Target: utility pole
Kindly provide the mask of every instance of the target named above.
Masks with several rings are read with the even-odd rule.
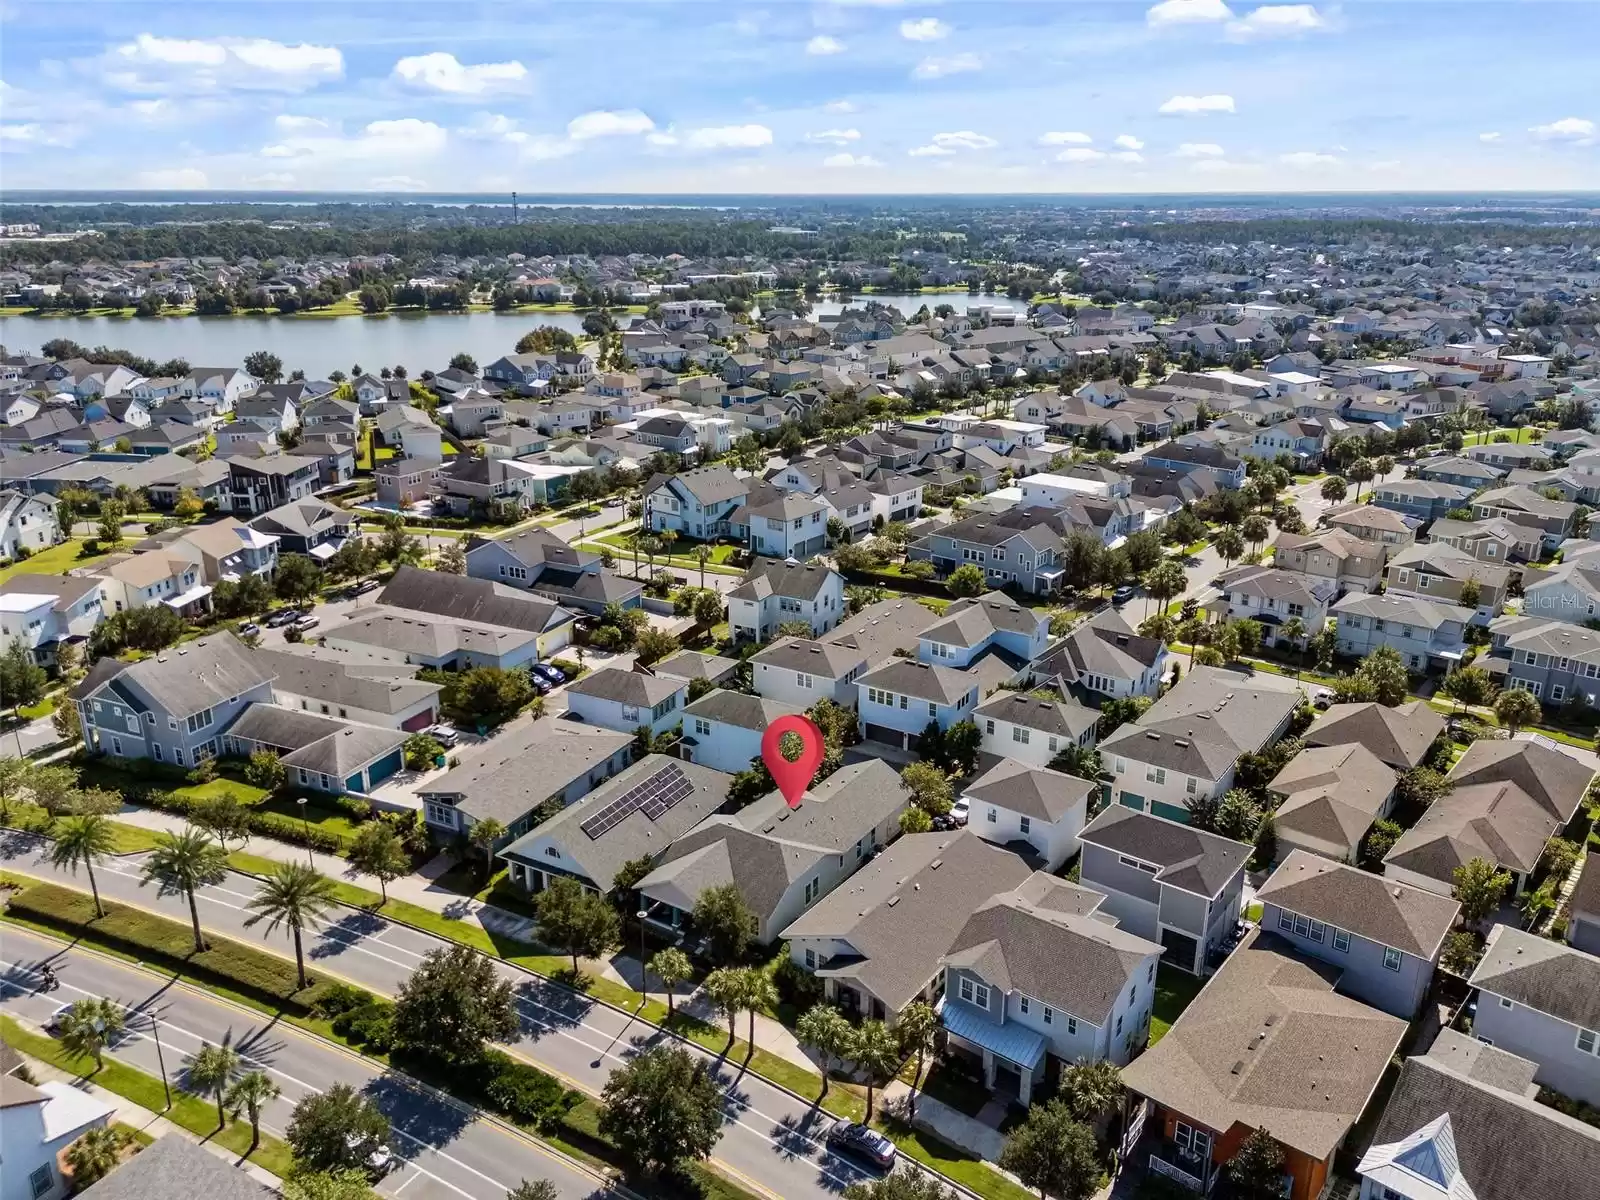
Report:
[[[516,191],[511,192],[513,212],[513,224],[518,223],[518,195]]]
[[[164,1112],[171,1110],[172,1104],[170,1085],[164,1064],[164,1057],[159,1035],[159,1022],[152,1013],[151,1020],[151,1027],[155,1042],[165,1095],[165,1103]]]

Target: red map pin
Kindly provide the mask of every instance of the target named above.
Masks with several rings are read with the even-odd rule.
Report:
[[[789,806],[793,808],[798,806],[820,767],[825,751],[823,735],[815,723],[805,716],[796,714],[781,717],[768,726],[762,738],[761,747],[763,760]],[[796,760],[790,761],[782,753],[780,747],[783,736],[791,732],[802,740],[802,751]]]

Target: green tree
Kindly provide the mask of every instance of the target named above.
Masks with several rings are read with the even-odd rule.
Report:
[[[1068,1107],[1059,1099],[1044,1105],[1035,1105],[1024,1122],[1010,1132],[999,1165],[1014,1175],[1026,1186],[1056,1200],[1089,1200],[1099,1188],[1101,1173],[1097,1145],[1092,1131],[1073,1117]]]
[[[898,821],[899,830],[903,834],[912,834],[925,833],[932,830],[932,817],[924,810],[913,805],[901,812]]]
[[[574,977],[579,976],[579,959],[583,956],[598,958],[608,953],[620,943],[620,925],[615,909],[600,895],[586,891],[575,878],[561,877],[553,880],[535,899],[540,939],[551,946],[572,956]]]
[[[920,1000],[912,1000],[904,1009],[896,1026],[902,1055],[916,1055],[916,1067],[909,1099],[909,1118],[914,1124],[916,1111],[917,1089],[922,1082],[925,1057],[934,1050],[936,1034],[940,1027],[939,1017],[931,1006]]]
[[[560,1200],[560,1195],[556,1187],[551,1181],[545,1180],[531,1181],[524,1179],[508,1193],[507,1200]]]
[[[1538,700],[1529,692],[1518,689],[1507,689],[1502,691],[1494,701],[1494,710],[1497,718],[1514,735],[1520,727],[1537,723],[1542,717],[1542,709]]]
[[[118,500],[105,500],[100,503],[99,519],[96,532],[97,539],[103,546],[116,547],[122,540],[121,524],[125,514],[125,506]]]
[[[715,590],[707,589],[699,592],[694,599],[692,612],[697,626],[703,630],[710,630],[721,621],[724,613],[724,604],[722,598]],[[805,636],[810,636],[809,625]]]
[[[691,977],[694,971],[691,962],[683,951],[675,947],[669,947],[655,953],[648,961],[648,970],[660,980],[667,994],[670,1020],[674,1013],[675,986]]]
[[[1251,794],[1241,788],[1231,788],[1224,794],[1218,808],[1215,826],[1215,832],[1237,841],[1253,842],[1261,816],[1261,809]]]
[[[283,1200],[379,1200],[369,1185],[366,1170],[349,1168],[332,1172],[307,1170],[297,1166],[283,1182]]]
[[[715,1011],[725,1015],[728,1021],[728,1049],[732,1047],[736,1038],[735,1020],[741,1010],[744,993],[744,983],[741,968],[723,966],[710,972],[701,985],[701,990]]]
[[[187,487],[180,487],[177,492],[173,510],[176,517],[186,520],[201,515],[204,511],[204,503],[194,489]]]
[[[10,803],[25,790],[30,765],[27,760],[15,757],[0,757],[0,824],[8,824],[10,820]]]
[[[842,1058],[848,1051],[855,1032],[848,1021],[834,1006],[818,1002],[801,1015],[795,1026],[795,1035],[800,1044],[815,1051],[821,1060],[822,1088],[817,1103],[827,1096],[831,1080],[830,1071],[835,1061]]]
[[[319,928],[326,914],[337,903],[333,882],[309,865],[294,862],[281,864],[262,880],[255,894],[244,906],[253,914],[243,923],[248,928],[264,921],[268,933],[283,925],[290,931],[295,953],[299,987],[303,990],[308,984],[305,968],[302,938],[303,930]]]
[[[130,1135],[120,1126],[91,1127],[67,1148],[64,1157],[71,1174],[74,1191],[82,1192],[115,1170],[131,1140]]]
[[[1460,708],[1486,706],[1492,702],[1495,694],[1495,686],[1492,678],[1486,670],[1477,666],[1467,666],[1452,672],[1439,686],[1438,692],[1454,700]]]
[[[195,952],[200,953],[207,949],[198,914],[197,892],[203,888],[217,886],[227,879],[229,871],[226,852],[206,831],[190,826],[181,831],[158,834],[154,848],[145,861],[141,885],[156,881],[159,896],[180,895],[186,899],[190,910]]]
[[[1453,789],[1454,784],[1448,777],[1427,766],[1419,766],[1400,773],[1396,783],[1395,798],[1405,805],[1426,808]]]
[[[846,1200],[957,1200],[957,1193],[940,1182],[938,1177],[919,1169],[903,1167],[884,1176],[874,1179],[863,1179],[848,1185],[843,1194]]]
[[[230,795],[221,794],[205,798],[189,812],[189,822],[215,838],[225,857],[229,841],[237,840],[242,844],[248,839],[251,810]]]
[[[731,883],[707,888],[701,892],[692,911],[692,921],[695,930],[707,939],[710,959],[715,963],[726,966],[739,962],[759,932],[759,920],[749,907],[735,884]]]
[[[228,1044],[216,1045],[203,1041],[200,1047],[187,1059],[185,1071],[190,1088],[199,1093],[214,1095],[217,1108],[217,1128],[221,1129],[226,1125],[225,1094],[242,1067],[239,1053]]]
[[[390,1122],[370,1097],[361,1094],[348,1084],[338,1083],[320,1093],[311,1093],[296,1103],[285,1136],[299,1166],[321,1172],[364,1171],[372,1154],[389,1142]]]
[[[875,1088],[886,1085],[896,1072],[904,1059],[898,1037],[881,1020],[867,1020],[855,1029],[851,1038],[848,1056],[865,1078],[867,1090],[866,1122],[870,1124],[872,1118]]]
[[[1475,609],[1480,605],[1482,589],[1481,584],[1474,576],[1464,581],[1461,585],[1458,602],[1462,608]]]
[[[47,672],[33,661],[32,655],[23,645],[20,638],[12,641],[0,661],[0,697],[13,708],[14,719],[21,721],[20,708],[36,705],[43,699],[48,682]]]
[[[323,585],[323,571],[310,556],[300,554],[288,554],[280,556],[274,583],[277,596],[293,604],[303,603],[313,598]]]
[[[1217,531],[1212,540],[1214,548],[1224,559],[1225,567],[1243,555],[1245,548],[1245,539],[1239,527],[1234,525],[1226,525]]]
[[[982,570],[974,564],[968,563],[956,568],[946,580],[946,587],[951,595],[960,598],[967,598],[979,596],[986,590],[986,583]]]
[[[1228,1164],[1227,1170],[1236,1195],[1249,1200],[1268,1200],[1282,1195],[1285,1172],[1285,1156],[1282,1148],[1264,1126],[1253,1130],[1244,1140]]]
[[[1461,917],[1466,926],[1475,926],[1486,920],[1497,911],[1512,883],[1509,873],[1497,869],[1493,863],[1479,856],[1454,869],[1452,895],[1461,906]]]
[[[393,1025],[395,1045],[421,1057],[447,1063],[470,1063],[482,1058],[487,1042],[511,1040],[519,1028],[512,983],[500,975],[491,959],[464,945],[431,951],[402,986],[394,1004]]]
[[[1252,514],[1244,519],[1240,526],[1240,532],[1247,542],[1253,547],[1259,548],[1267,539],[1271,532],[1269,524],[1265,517],[1258,514]]]
[[[1367,682],[1372,687],[1376,701],[1387,707],[1395,707],[1405,702],[1409,688],[1409,677],[1403,661],[1397,651],[1386,645],[1372,651],[1366,655],[1356,673],[1357,679]]]
[[[287,770],[276,753],[270,750],[260,749],[252,752],[245,768],[246,781],[251,785],[273,793],[283,787],[287,780]]]
[[[451,693],[451,714],[465,724],[489,727],[498,726],[513,717],[535,695],[526,673],[521,669],[506,670],[498,667],[480,666],[465,671],[457,679]]]
[[[55,823],[49,857],[53,867],[67,867],[75,876],[80,864],[85,870],[90,884],[97,916],[102,919],[106,915],[99,894],[93,866],[104,861],[116,849],[116,836],[111,821],[101,813],[90,813],[82,815],[63,817]]]
[[[387,903],[387,884],[409,872],[411,863],[402,839],[389,821],[373,820],[362,824],[350,846],[349,859],[352,867],[363,873],[377,878],[380,883],[381,906]]]
[[[440,572],[455,575],[465,575],[467,566],[465,552],[459,540],[452,540],[439,551],[437,562],[437,568]]]
[[[674,635],[652,626],[646,626],[637,633],[634,644],[636,660],[640,665],[649,666],[677,652],[680,648],[679,641]]]
[[[740,1004],[749,1016],[748,1037],[749,1047],[752,1055],[755,1047],[755,1019],[758,1014],[775,1010],[779,1001],[776,985],[770,975],[760,967],[751,967],[740,970]]]
[[[419,771],[431,769],[440,755],[444,752],[443,746],[427,733],[417,732],[407,738],[402,748],[404,762],[409,769]]]
[[[1150,571],[1145,579],[1145,589],[1149,598],[1154,599],[1163,611],[1170,601],[1182,593],[1187,586],[1187,577],[1181,565],[1175,560],[1165,559]]]
[[[261,383],[272,384],[278,383],[282,376],[282,362],[279,356],[268,351],[263,350],[249,353],[243,360],[244,370]]]
[[[1482,956],[1482,948],[1474,934],[1467,931],[1458,930],[1447,935],[1442,948],[1440,963],[1447,970],[1463,978],[1469,978]]]
[[[1119,1068],[1108,1059],[1082,1060],[1061,1070],[1059,1095],[1077,1121],[1093,1126],[1101,1119],[1118,1108],[1124,1094]]]
[[[252,1069],[242,1074],[229,1086],[225,1098],[226,1107],[236,1117],[243,1112],[251,1125],[251,1152],[259,1145],[261,1112],[263,1108],[281,1095],[281,1089],[264,1070]]]
[[[909,793],[913,804],[931,817],[942,816],[949,812],[953,803],[953,792],[950,784],[943,772],[928,762],[914,762],[906,766],[901,773],[901,789]]]
[[[485,864],[484,879],[485,885],[492,878],[494,871],[495,846],[506,836],[506,829],[503,823],[491,817],[473,823],[469,835],[469,842],[484,854]]]
[[[57,1036],[62,1048],[70,1055],[78,1057],[89,1056],[94,1059],[97,1071],[104,1068],[104,1051],[121,1033],[125,1025],[124,1009],[114,1001],[106,998],[89,996],[75,1001],[60,1019]]]
[[[69,815],[75,812],[78,798],[78,779],[76,771],[69,766],[57,764],[45,765],[34,764],[27,771],[24,777],[27,791],[33,803],[43,808],[53,816]]]
[[[599,1121],[599,1133],[613,1142],[627,1161],[645,1175],[658,1175],[686,1161],[708,1158],[721,1135],[724,1119],[722,1089],[703,1063],[679,1045],[660,1045],[641,1053],[612,1073],[603,1090]]]

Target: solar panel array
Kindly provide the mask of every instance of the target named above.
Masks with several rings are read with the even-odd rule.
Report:
[[[677,764],[669,764],[613,801],[581,824],[582,831],[592,839],[598,839],[637,810],[653,821],[660,819],[666,812],[693,793],[694,785]]]

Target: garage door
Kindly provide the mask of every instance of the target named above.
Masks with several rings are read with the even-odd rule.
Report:
[[[1195,937],[1164,927],[1161,932],[1161,942],[1167,951],[1161,960],[1189,973],[1195,973],[1195,958],[1198,941]]]
[[[866,723],[865,728],[865,740],[880,742],[891,746],[900,747],[904,745],[904,735],[899,731],[889,727],[871,723]]]
[[[1124,791],[1121,791],[1118,798],[1120,804],[1142,812],[1145,807],[1145,802],[1142,796]]]
[[[402,723],[401,729],[407,732],[417,732],[427,728],[435,723],[435,712],[430,708],[407,720]]]

